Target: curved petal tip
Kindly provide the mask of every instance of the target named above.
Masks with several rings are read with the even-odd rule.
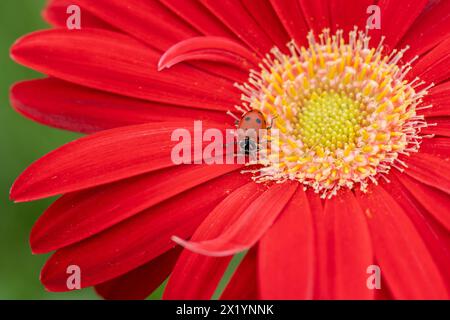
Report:
[[[229,64],[245,70],[258,65],[258,61],[255,55],[245,47],[227,38],[205,36],[203,37],[195,37],[184,40],[177,43],[168,49],[161,57],[158,63],[158,71],[161,71],[166,68],[170,68],[175,65],[182,62],[196,60],[202,60],[220,62]]]
[[[176,236],[172,236],[171,239],[176,243],[186,249],[195,253],[207,256],[216,257],[223,257],[233,255],[239,252],[247,250],[249,246],[240,245],[236,245],[220,243],[217,241],[210,241],[197,242],[187,241],[182,239]]]

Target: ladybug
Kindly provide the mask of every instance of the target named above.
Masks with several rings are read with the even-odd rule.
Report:
[[[258,144],[257,137],[259,130],[270,130],[272,125],[268,127],[267,122],[262,112],[258,110],[253,109],[244,113],[240,119],[236,121],[236,125],[238,129],[241,129],[240,134],[238,138],[238,144],[240,151],[247,155],[253,154],[258,150],[257,142]],[[242,131],[244,132],[242,136]]]

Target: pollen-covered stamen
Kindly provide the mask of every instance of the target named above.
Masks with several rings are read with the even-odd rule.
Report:
[[[361,103],[342,93],[330,92],[323,92],[319,94],[314,93],[310,100],[306,101],[303,106],[298,112],[298,116],[292,120],[294,124],[292,134],[296,136],[301,136],[303,142],[307,147],[314,148],[321,148],[335,150],[353,142],[356,136],[359,132],[360,127],[363,122],[363,116]]]
[[[238,86],[243,92],[242,105],[237,111],[252,109],[260,110],[270,123],[273,119],[273,127],[279,129],[279,138],[272,141],[270,149],[278,151],[277,160],[260,162],[263,166],[255,177],[256,181],[295,179],[325,196],[332,196],[343,186],[353,188],[357,183],[363,191],[370,180],[376,183],[379,176],[384,176],[392,167],[402,170],[404,163],[398,159],[399,155],[417,151],[420,145],[420,129],[427,126],[423,117],[416,115],[416,108],[429,88],[416,89],[424,84],[417,79],[409,83],[404,77],[411,68],[411,63],[399,64],[405,50],[395,50],[389,55],[384,55],[382,41],[377,48],[369,48],[369,39],[366,34],[355,29],[349,33],[348,41],[344,40],[342,30],[331,36],[327,29],[316,38],[311,31],[308,36],[309,48],[297,47],[293,41],[288,46],[291,54],[285,55],[276,48],[263,61],[260,72],[251,71],[248,83]]]

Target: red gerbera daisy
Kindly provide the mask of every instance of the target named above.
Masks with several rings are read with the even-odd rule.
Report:
[[[450,74],[450,1],[407,0],[266,0],[52,0],[43,15],[56,28],[27,35],[14,44],[11,55],[17,62],[46,74],[48,78],[22,82],[11,88],[11,102],[18,112],[45,125],[91,134],[57,149],[34,163],[15,181],[10,197],[19,203],[62,194],[39,219],[30,234],[33,253],[55,252],[42,269],[41,282],[50,291],[67,291],[67,267],[75,265],[81,269],[81,287],[93,286],[104,298],[145,298],[171,274],[163,296],[168,299],[211,299],[234,253],[249,250],[222,295],[222,299],[300,299],[449,298],[450,285],[450,196],[449,160]],[[192,129],[194,120],[203,120],[203,128],[233,128],[232,114],[237,118],[252,109],[281,132],[273,147],[279,152],[278,162],[269,158],[244,171],[242,165],[174,164],[170,156],[172,148],[171,133],[178,128]],[[82,30],[66,30],[67,5],[78,4],[82,13]],[[379,5],[382,21],[381,30],[365,30],[368,6]],[[372,289],[368,284],[371,269],[380,267],[382,285]]]

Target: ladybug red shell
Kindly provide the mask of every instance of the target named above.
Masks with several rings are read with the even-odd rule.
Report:
[[[238,129],[248,130],[249,129],[259,130],[260,129],[267,129],[267,123],[263,114],[258,110],[251,110],[243,114],[237,125]]]
[[[259,134],[259,130],[267,130],[272,128],[267,126],[267,122],[262,112],[258,110],[253,109],[248,111],[244,113],[240,119],[236,123],[238,130],[238,142],[239,150],[246,155],[250,155],[255,153],[258,149]]]

